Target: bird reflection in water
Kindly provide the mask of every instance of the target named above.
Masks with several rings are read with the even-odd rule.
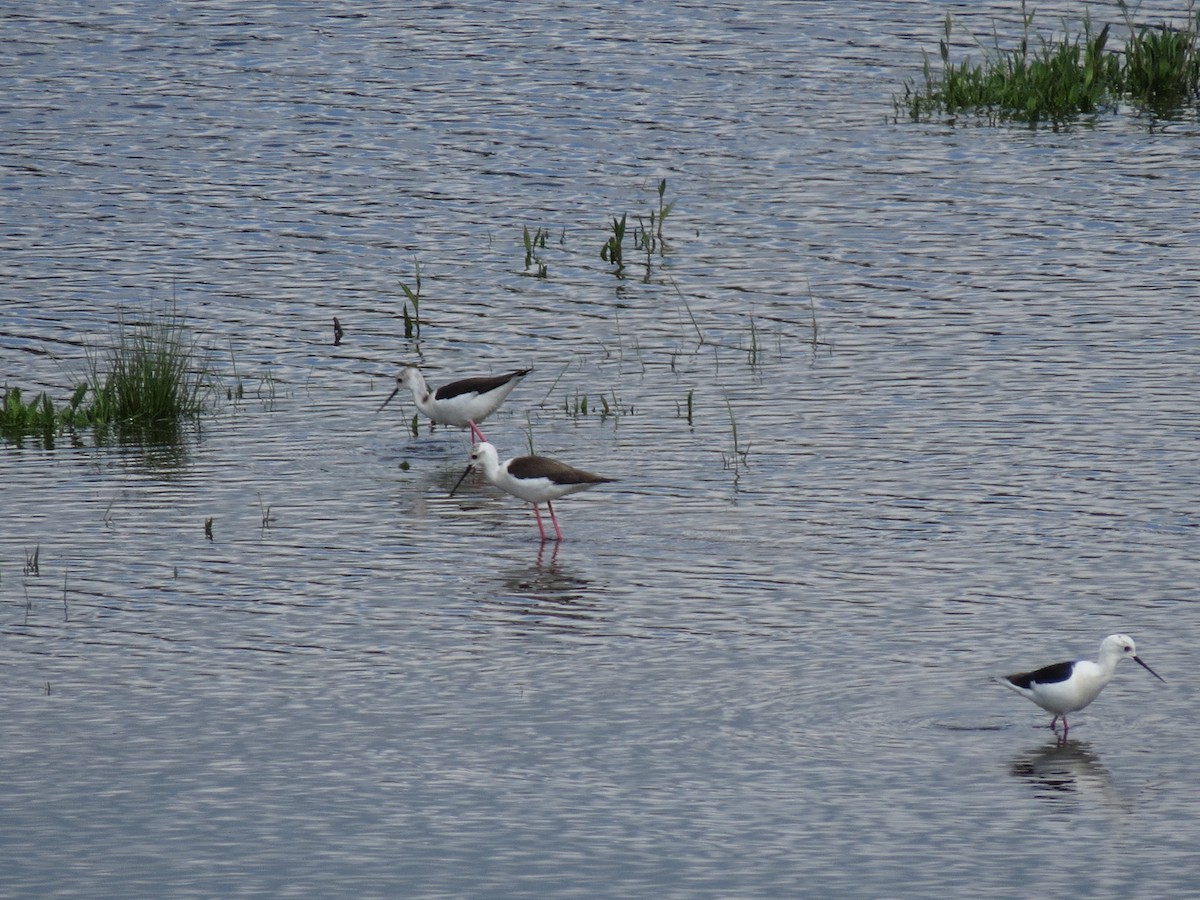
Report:
[[[1017,757],[1010,765],[1010,774],[1032,786],[1038,799],[1059,801],[1066,800],[1078,801],[1087,798],[1097,799],[1105,805],[1127,808],[1129,804],[1118,795],[1109,771],[1092,751],[1088,743],[1072,739],[1057,738],[1037,751]]]
[[[596,626],[606,620],[599,605],[591,597],[595,592],[591,581],[558,560],[560,545],[555,541],[548,550],[546,544],[540,545],[535,562],[531,565],[516,566],[501,574],[499,590],[487,603],[488,610],[494,615],[499,614],[512,623],[526,627],[535,626],[583,636],[594,635]]]

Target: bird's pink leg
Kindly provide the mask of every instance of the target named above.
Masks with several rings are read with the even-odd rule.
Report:
[[[537,504],[533,504],[533,507],[541,539],[543,543],[547,540]]]
[[[547,501],[546,505],[547,505],[556,533],[558,542],[563,542],[563,536],[560,528],[557,522],[551,501]]]
[[[1063,734],[1063,738],[1066,739],[1069,729],[1069,725],[1065,714],[1061,716],[1063,723],[1064,727]]]
[[[475,423],[474,421],[469,421],[469,427],[474,438],[481,443],[486,441],[485,436]]]

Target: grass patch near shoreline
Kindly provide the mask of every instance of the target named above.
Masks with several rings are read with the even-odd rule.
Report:
[[[941,115],[953,121],[964,114],[994,124],[1000,121],[1019,121],[1033,126],[1046,121],[1057,127],[1077,117],[1115,109],[1122,102],[1131,102],[1164,118],[1176,114],[1200,95],[1200,47],[1197,40],[1200,17],[1189,2],[1185,26],[1135,24],[1126,5],[1120,3],[1129,37],[1122,49],[1113,49],[1110,23],[1097,30],[1086,14],[1074,35],[1064,22],[1062,38],[1052,40],[1034,33],[1034,13],[1021,3],[1023,35],[1013,48],[1002,48],[996,38],[989,47],[973,36],[982,56],[978,62],[968,55],[956,62],[950,53],[955,20],[947,13],[939,46],[940,70],[925,52],[921,85],[910,79],[892,101],[898,117],[927,122]]]

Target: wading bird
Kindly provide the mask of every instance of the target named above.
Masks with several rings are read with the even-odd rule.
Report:
[[[538,508],[539,504],[546,503],[558,541],[562,542],[563,536],[555,515],[551,501],[584,490],[615,481],[571,466],[547,457],[535,456],[524,456],[513,458],[501,463],[496,448],[485,440],[474,445],[470,457],[471,461],[451,492],[451,497],[472,470],[480,472],[493,485],[533,505],[542,542],[547,539]]]
[[[417,409],[436,424],[470,428],[475,439],[481,442],[487,440],[477,425],[501,405],[513,389],[533,368],[528,368],[497,376],[472,377],[450,383],[431,391],[416,366],[406,365],[396,380],[396,387],[380,407],[379,412],[405,387],[411,390]]]
[[[1116,634],[1105,637],[1100,648],[1099,661],[1079,660],[1055,663],[1030,672],[1006,676],[998,679],[1003,684],[1054,715],[1049,727],[1054,728],[1059,718],[1062,718],[1064,739],[1069,729],[1067,714],[1082,710],[1094,700],[1113,677],[1118,663],[1125,658],[1132,659],[1161,681],[1165,681],[1137,656],[1133,638],[1123,634]]]

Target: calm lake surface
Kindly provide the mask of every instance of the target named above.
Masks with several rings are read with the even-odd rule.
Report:
[[[893,122],[892,97],[936,49],[946,11],[956,15],[958,45],[1019,35],[1020,4],[927,2],[589,3],[46,3],[1,6],[0,351],[5,385],[63,400],[116,327],[177,309],[220,382],[213,410],[180,447],[97,446],[92,436],[0,444],[0,811],[0,894],[26,897],[715,896],[1200,896],[1197,687],[1200,387],[1200,124],[1195,113],[1158,123],[1126,108],[1067,130]],[[410,424],[410,397],[377,412],[403,362],[419,362],[430,382],[535,367],[484,429],[506,458],[530,448],[620,480],[556,506],[567,541],[541,546],[529,507],[477,480],[448,496],[467,459],[466,434]],[[1042,712],[989,677],[1096,651],[1106,633],[1127,631],[1166,684],[1129,664],[1058,744]],[[664,245],[647,255],[633,241],[657,205],[666,178]],[[404,286],[420,267],[421,337],[404,338]],[[620,216],[628,215],[623,274],[599,256]],[[1047,36],[1084,7],[1058,1],[1037,7]],[[1145,3],[1140,21],[1182,15],[1182,7]],[[1124,28],[1115,4],[1098,3],[1092,18]],[[522,230],[548,238],[527,267]]]

